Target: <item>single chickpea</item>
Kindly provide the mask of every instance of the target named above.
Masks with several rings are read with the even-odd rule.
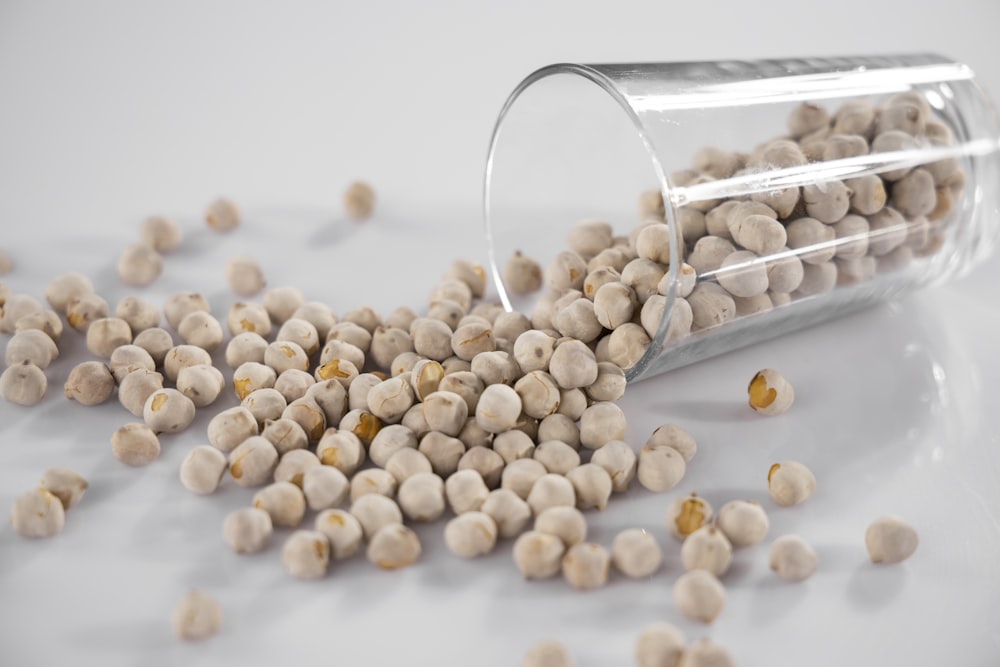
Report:
[[[172,219],[161,216],[151,216],[143,221],[140,227],[140,239],[142,243],[152,248],[159,253],[168,253],[178,248],[183,240],[183,232],[179,225]]]
[[[641,667],[681,667],[685,658],[685,638],[682,632],[672,624],[664,622],[658,622],[646,626],[640,634],[636,641],[634,653],[636,663]]]
[[[58,313],[67,315],[67,306],[72,299],[94,293],[94,288],[91,280],[81,273],[71,272],[56,277],[45,289],[44,296],[49,305]]]
[[[728,502],[720,508],[716,518],[716,526],[725,534],[732,546],[736,548],[752,546],[763,541],[769,529],[769,520],[766,512],[760,504],[754,501],[734,500]]]
[[[606,470],[611,475],[613,492],[621,493],[627,490],[637,471],[637,458],[631,447],[622,440],[611,440],[592,454],[591,463],[598,465]]]
[[[315,530],[325,535],[329,542],[332,556],[335,560],[342,560],[350,557],[359,552],[363,541],[363,530],[361,525],[355,517],[346,511],[338,509],[327,509],[318,514],[315,521]]]
[[[406,412],[414,403],[414,396],[413,391],[407,378],[397,376],[397,377],[387,379],[375,386],[368,393],[367,399],[370,413],[386,424],[398,423]],[[459,403],[465,408],[464,402],[459,399]],[[464,423],[464,416],[461,422]]]
[[[769,565],[783,580],[791,582],[801,582],[813,575],[818,567],[818,557],[813,548],[800,537],[796,535],[785,535],[778,538],[772,543],[769,555]]]
[[[223,539],[230,548],[237,554],[257,553],[265,548],[269,542],[273,533],[273,527],[269,513],[255,507],[248,507],[239,509],[229,513],[224,520],[222,529]]]
[[[306,449],[294,449],[283,453],[279,452],[280,457],[279,462],[275,469],[273,478],[275,482],[289,482],[304,490],[304,481],[305,473],[310,469],[323,467],[317,456],[312,452]],[[326,467],[338,473],[334,468]]]
[[[316,455],[324,465],[335,467],[348,477],[352,476],[359,467],[364,463],[366,456],[364,445],[358,437],[350,432],[330,430],[324,433],[316,447]]]
[[[611,559],[606,549],[600,545],[593,543],[580,543],[569,548],[563,558],[561,567],[564,578],[577,590],[589,590],[602,587],[606,584],[609,576]]]
[[[281,456],[291,451],[307,449],[309,442],[305,431],[296,421],[286,418],[281,418],[272,420],[266,420],[260,430],[259,434],[269,440]]]
[[[522,405],[521,398],[513,388],[503,384],[495,384],[486,387],[482,392],[475,411],[477,422],[484,430],[493,433],[500,433],[514,427],[522,411]]]
[[[98,361],[88,361],[77,365],[71,371],[64,387],[64,393],[68,399],[77,401],[82,405],[91,406],[103,403],[109,399],[115,390],[115,379],[111,372],[106,365]]]
[[[771,497],[776,503],[784,507],[796,505],[806,501],[814,493],[816,485],[816,479],[813,473],[803,464],[793,461],[782,461],[771,466],[768,473],[768,490]]]
[[[214,403],[224,389],[225,380],[220,370],[210,365],[195,365],[182,368],[178,374],[176,384],[177,390],[190,399],[196,408],[206,407]]]
[[[350,488],[350,499],[352,503],[367,495],[380,495],[391,498],[395,495],[398,484],[395,478],[387,471],[376,468],[370,468],[359,472],[352,477]]]
[[[20,317],[15,323],[14,328],[15,334],[30,330],[36,330],[40,331],[50,338],[54,343],[58,344],[61,339],[63,328],[62,322],[58,314],[53,310],[44,310],[42,311],[36,311]],[[2,308],[2,295],[0,295],[0,308]]]
[[[187,428],[193,421],[196,409],[192,400],[176,389],[165,388],[154,391],[147,399],[143,409],[143,418],[147,425],[157,433],[177,433]]]
[[[216,599],[203,591],[191,590],[175,606],[172,615],[172,625],[174,633],[181,639],[186,641],[203,640],[216,634],[221,630],[223,616],[221,607]]]
[[[551,577],[560,571],[563,556],[566,551],[565,545],[558,536],[532,530],[519,535],[513,546],[513,559],[518,569],[526,579],[542,579]]]
[[[135,243],[127,246],[119,257],[117,268],[119,278],[127,285],[140,287],[150,285],[161,275],[163,268],[163,258],[155,249],[143,243]]]
[[[427,457],[414,448],[403,448],[391,456],[386,465],[386,469],[400,484],[410,477],[416,474],[432,472],[433,468]]]
[[[478,511],[487,498],[490,491],[479,472],[471,469],[459,470],[445,479],[445,494],[449,505],[455,514],[462,514],[466,512]]]
[[[663,424],[654,430],[646,442],[646,446],[655,447],[667,446],[674,449],[681,454],[687,464],[694,457],[697,451],[697,443],[691,434],[676,424]]]
[[[420,522],[428,522],[437,519],[444,511],[446,507],[444,481],[437,475],[431,472],[421,472],[413,475],[400,483],[397,497],[400,508],[408,519]]]
[[[363,221],[369,219],[373,213],[376,201],[376,197],[374,189],[368,183],[361,181],[355,181],[348,186],[343,195],[343,204],[345,212],[350,219],[357,221]]]
[[[512,385],[521,377],[522,372],[516,361],[508,352],[498,350],[491,352],[487,352],[477,355],[470,363],[470,371],[482,381],[484,385]]]
[[[491,553],[496,543],[498,532],[497,524],[490,515],[480,511],[471,511],[459,515],[450,520],[445,526],[444,535],[445,544],[452,553],[462,558],[473,558]]]
[[[253,392],[261,388],[273,388],[277,378],[277,374],[274,369],[267,365],[255,362],[245,362],[235,369],[233,376],[233,387],[236,395],[241,401]]]
[[[382,326],[378,326],[373,333],[369,353],[370,357],[374,362],[375,366],[382,369],[390,369],[393,361],[401,354],[408,352],[413,352],[413,345],[412,338],[407,330]]]
[[[883,208],[888,200],[884,182],[879,176],[874,174],[846,180],[845,184],[852,193],[850,199],[850,207],[852,211],[861,215],[873,215]]]
[[[593,463],[587,463],[574,468],[566,473],[566,478],[570,481],[574,488],[578,508],[582,510],[594,508],[600,511],[605,509],[613,489],[613,484],[610,474],[602,467]]]
[[[650,576],[658,570],[662,562],[662,550],[655,537],[648,531],[637,528],[623,530],[617,534],[612,542],[612,560],[616,568],[629,578],[645,578]]]
[[[109,367],[115,381],[119,383],[130,373],[137,370],[155,371],[156,363],[148,351],[138,345],[131,344],[120,346],[113,351],[110,357]]]
[[[725,602],[725,590],[723,586],[715,576],[706,570],[696,569],[682,574],[676,581],[673,588],[673,597],[675,605],[680,612],[692,620],[708,623],[713,622],[722,610]]]
[[[870,559],[874,563],[881,563],[892,564],[904,561],[914,553],[919,543],[918,535],[915,529],[903,519],[894,515],[887,515],[877,519],[868,526],[865,535],[865,543]]]
[[[208,312],[200,311],[194,311],[185,316],[178,324],[177,331],[186,344],[197,346],[211,353],[220,346],[224,337],[222,327],[218,320]]]
[[[331,466],[321,465],[309,465],[301,474],[301,486],[308,505],[311,510],[320,511],[337,507],[345,501],[349,493],[350,483],[346,476],[339,470]]]
[[[240,405],[223,411],[212,418],[207,427],[207,435],[209,442],[223,453],[229,453],[250,437],[258,435],[259,431],[259,425],[252,412]]]
[[[536,291],[541,288],[543,277],[543,271],[541,266],[536,260],[524,255],[517,250],[504,266],[503,275],[503,280],[505,287],[515,294],[521,295]]]
[[[325,576],[329,566],[330,554],[330,544],[325,534],[319,531],[299,529],[293,532],[286,540],[282,548],[281,556],[282,562],[287,572],[294,577],[304,579],[313,579]]]
[[[41,401],[47,389],[47,379],[43,371],[31,362],[26,360],[16,365],[10,366],[0,375],[0,394],[6,401],[24,406],[33,406]]]
[[[510,490],[526,501],[536,481],[548,473],[542,464],[530,458],[522,458],[508,463],[501,476],[501,488]]]
[[[579,453],[573,448],[565,443],[556,440],[541,442],[533,451],[533,458],[543,464],[548,472],[563,475],[580,466],[581,461]]]
[[[389,524],[380,529],[372,538],[369,543],[366,555],[368,560],[383,569],[390,570],[401,568],[411,565],[418,560],[421,553],[421,546],[418,536],[409,528],[401,524]]]
[[[757,412],[769,416],[783,413],[791,406],[794,400],[794,390],[791,384],[777,371],[773,369],[763,369],[755,374],[748,387],[749,404]]]
[[[163,369],[168,380],[175,382],[182,368],[197,365],[212,365],[211,356],[207,350],[197,346],[187,344],[183,344],[171,348],[164,358]]]
[[[176,331],[181,321],[190,313],[200,311],[208,313],[211,309],[206,297],[200,293],[190,292],[177,292],[170,295],[164,302],[164,315],[170,327]]]
[[[587,536],[587,523],[582,513],[574,507],[562,506],[554,506],[546,509],[536,515],[533,530],[538,532],[550,534],[560,538],[567,549],[583,542]]]
[[[480,474],[489,489],[494,489],[500,486],[502,472],[505,466],[502,456],[492,449],[485,446],[476,446],[468,449],[459,460],[457,466],[457,471],[473,470]]]
[[[682,540],[695,531],[711,523],[714,511],[708,501],[694,493],[674,499],[668,506],[666,514],[666,523],[668,532],[676,538]]]
[[[58,498],[65,511],[79,504],[89,484],[80,474],[67,467],[58,467],[47,470],[39,482],[39,488],[49,492]]]
[[[386,468],[391,457],[402,449],[411,449],[416,450],[419,444],[418,437],[408,428],[398,424],[394,424],[382,428],[372,440],[368,450],[369,458],[379,467]]]
[[[263,437],[254,435],[247,438],[229,453],[229,471],[231,476],[238,485],[245,487],[261,486],[273,478],[273,473],[278,461],[278,452],[269,441]]]
[[[206,223],[210,229],[219,232],[227,232],[231,231],[240,225],[242,221],[241,212],[235,203],[228,199],[224,198],[220,198],[211,202],[206,209],[204,217]]]
[[[638,459],[637,476],[641,485],[650,491],[661,493],[674,488],[683,478],[686,472],[686,465],[683,456],[676,450],[670,447],[651,447],[647,445],[641,449]]]
[[[255,333],[264,338],[270,335],[272,328],[271,316],[262,304],[254,303],[236,302],[230,308],[227,315],[227,326],[233,337],[243,333]]]
[[[66,304],[66,315],[68,324],[80,333],[85,333],[92,322],[99,319],[107,317],[109,313],[108,302],[98,295],[93,293],[85,293],[71,298]],[[5,311],[10,309],[11,300],[7,301]]]
[[[719,577],[727,571],[732,560],[732,546],[722,531],[712,525],[706,525],[694,531],[685,538],[681,550],[682,562],[686,570],[704,569]]]
[[[168,353],[174,346],[173,340],[169,332],[164,329],[158,327],[155,327],[138,332],[133,341],[133,344],[146,350],[150,355],[157,367],[163,364]]]
[[[208,445],[201,445],[192,449],[182,462],[180,469],[180,479],[183,486],[193,493],[201,495],[207,495],[215,492],[226,470],[228,463],[225,455],[217,449]]]
[[[495,521],[499,537],[504,538],[512,538],[521,534],[531,517],[531,510],[529,505],[513,491],[509,489],[502,488],[491,491],[481,508],[482,512],[488,515]]]
[[[112,450],[115,457],[121,462],[131,466],[141,466],[149,464],[159,456],[160,450],[160,444],[156,433],[145,424],[131,423],[123,426],[114,432],[111,437]]]
[[[291,318],[296,310],[306,302],[305,295],[296,287],[278,287],[267,290],[264,294],[262,299],[263,305],[272,322],[279,325]]]
[[[531,508],[535,517],[547,508],[558,506],[576,507],[575,490],[571,482],[561,475],[549,473],[538,478],[532,486],[526,500]]]
[[[59,350],[55,342],[41,330],[30,329],[15,333],[10,339],[5,350],[5,363],[9,366],[14,366],[27,362],[32,364],[43,370],[59,357]]]
[[[62,531],[65,523],[65,512],[63,504],[57,496],[43,488],[37,488],[20,496],[15,502],[10,513],[10,521],[14,529],[21,537],[32,538],[45,538],[52,537]]]
[[[242,256],[230,259],[225,266],[226,281],[232,291],[239,296],[248,297],[258,294],[266,287],[266,280],[263,271],[257,261],[250,257]]]

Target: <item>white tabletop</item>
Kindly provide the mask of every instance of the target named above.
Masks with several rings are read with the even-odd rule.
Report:
[[[88,355],[81,337],[68,330],[43,403],[28,409],[0,402],[0,507],[7,508],[50,467],[68,465],[87,477],[91,487],[54,540],[22,540],[5,521],[0,528],[0,666],[177,664],[514,665],[536,639],[561,639],[580,666],[629,665],[638,631],[655,620],[675,622],[690,639],[708,635],[729,649],[740,665],[997,665],[1000,658],[1000,451],[998,358],[1000,257],[994,257],[964,279],[633,385],[620,403],[628,418],[627,440],[636,447],[661,423],[677,422],[696,436],[700,449],[680,486],[660,496],[635,487],[600,513],[589,513],[590,538],[607,546],[617,530],[635,526],[653,530],[665,550],[665,567],[649,580],[631,581],[616,574],[601,591],[574,592],[563,579],[526,583],[513,566],[507,541],[487,558],[461,562],[442,543],[443,520],[418,528],[424,553],[416,566],[387,574],[362,559],[336,563],[321,581],[294,581],[280,566],[281,530],[264,553],[237,557],[220,540],[221,519],[253,494],[227,480],[213,497],[196,497],[182,488],[176,471],[189,448],[206,442],[205,427],[214,410],[237,403],[229,393],[182,434],[162,437],[162,457],[146,468],[130,469],[113,458],[108,437],[131,417],[115,402],[87,409],[62,397],[69,368]],[[966,1],[894,7],[851,0],[834,9],[788,2],[727,8],[603,3],[510,3],[484,10],[462,3],[386,3],[372,7],[303,2],[266,6],[262,3],[4,3],[0,17],[0,244],[17,262],[5,285],[38,298],[54,275],[82,270],[111,304],[133,292],[156,302],[182,288],[204,292],[219,316],[232,304],[222,267],[229,257],[248,253],[260,261],[272,286],[294,285],[340,312],[368,303],[384,313],[401,304],[419,309],[446,266],[458,256],[486,262],[479,199],[487,142],[498,108],[521,76],[555,61],[596,62],[937,51],[972,65],[987,89],[1000,96],[1000,65],[993,45],[1000,12],[994,3]],[[664,510],[672,497],[695,490],[718,507],[734,497],[761,500],[771,512],[771,537],[797,532],[815,545],[821,564],[814,578],[786,585],[767,568],[766,545],[739,551],[725,581],[727,607],[711,627],[687,621],[671,604],[671,586],[681,569],[678,543],[664,531]],[[187,235],[151,288],[130,290],[115,276],[116,257],[151,213],[173,216]],[[920,532],[920,548],[901,566],[873,566],[866,557],[863,532],[873,518],[890,512],[907,518]],[[220,635],[193,645],[175,640],[169,622],[172,605],[192,586],[217,596],[226,617]],[[781,510],[766,498],[768,465],[783,458],[805,461],[818,476],[817,494],[802,507]],[[745,406],[745,384],[757,369],[777,367],[796,385],[796,403],[785,416],[761,418]],[[371,180],[380,195],[376,217],[361,225],[342,219],[339,193],[355,177]],[[233,197],[245,210],[246,224],[228,236],[212,233],[201,222],[202,208],[219,194]]]

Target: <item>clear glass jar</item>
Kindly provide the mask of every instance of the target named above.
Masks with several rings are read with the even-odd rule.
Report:
[[[491,141],[484,184],[484,212],[492,273],[504,307],[530,313],[535,327],[557,329],[552,304],[569,287],[594,302],[597,287],[610,280],[626,283],[632,292],[615,287],[597,301],[603,331],[591,341],[599,359],[614,360],[633,381],[834,317],[913,288],[961,275],[990,254],[1000,227],[1000,116],[968,67],[934,54],[877,57],[609,65],[555,64],[532,73],[513,91],[499,115]],[[540,262],[546,273],[547,295],[515,295],[504,280],[507,261],[518,251]],[[611,222],[612,240],[601,223],[573,241],[587,267],[572,259],[573,272],[549,270],[558,252],[567,250],[569,231],[581,220]],[[585,306],[562,320],[590,318]],[[594,255],[605,241],[618,248]],[[568,295],[556,304],[556,312],[575,298]]]

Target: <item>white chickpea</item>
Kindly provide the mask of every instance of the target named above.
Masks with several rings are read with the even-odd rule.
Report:
[[[513,559],[518,569],[526,579],[542,579],[551,577],[560,571],[563,556],[566,550],[564,543],[558,536],[532,530],[519,535],[513,546]]]
[[[777,370],[767,368],[757,372],[750,382],[748,388],[749,404],[756,412],[766,415],[776,415],[784,412],[794,403],[794,390],[791,384]]]
[[[312,452],[306,449],[294,449],[283,453],[279,452],[279,462],[274,471],[273,478],[275,482],[289,482],[304,490],[304,480],[305,474],[309,469],[323,467],[317,456]],[[327,466],[331,470],[338,472],[334,468]]]
[[[471,511],[459,515],[450,520],[445,526],[444,535],[445,544],[452,553],[462,558],[473,558],[491,553],[496,543],[498,532],[497,524],[491,516],[481,511]]]
[[[694,531],[685,538],[681,550],[681,558],[685,570],[704,569],[719,577],[727,571],[732,560],[732,546],[722,531],[711,525],[706,525]]]
[[[212,360],[208,351],[200,347],[187,344],[183,344],[171,348],[166,354],[163,361],[163,369],[167,379],[175,383],[180,371],[183,367],[198,365],[212,365]]]
[[[522,458],[511,462],[505,467],[501,477],[501,488],[511,490],[520,498],[527,500],[532,489],[537,481],[548,473],[542,464],[530,458]]]
[[[233,337],[243,333],[254,333],[264,338],[270,335],[272,328],[272,324],[269,313],[262,304],[256,303],[236,302],[230,308],[227,315],[227,326]]]
[[[581,461],[579,453],[573,448],[565,443],[555,440],[540,443],[533,451],[533,458],[543,464],[548,472],[563,475],[580,466]]]
[[[536,517],[546,509],[557,506],[566,506],[575,508],[576,504],[575,490],[571,482],[561,475],[549,473],[537,479],[531,488],[526,500]]]
[[[170,327],[176,331],[181,321],[192,312],[200,311],[208,313],[211,309],[207,300],[202,294],[194,292],[177,292],[170,295],[164,302],[164,315]]]
[[[226,198],[218,198],[210,203],[205,210],[204,217],[206,223],[209,228],[218,232],[230,232],[242,223],[242,216],[240,210],[234,202]]]
[[[53,343],[58,344],[61,339],[63,328],[62,322],[58,314],[52,310],[44,310],[30,313],[17,319],[14,326],[15,334],[30,330],[37,330],[43,333],[51,339]],[[2,305],[3,296],[0,293],[0,305]]]
[[[813,575],[818,567],[818,556],[811,546],[800,537],[796,535],[785,535],[778,538],[772,543],[769,555],[769,564],[771,569],[779,575],[783,580],[791,582],[801,582]]]
[[[865,539],[866,548],[871,561],[875,563],[881,563],[892,564],[904,561],[914,553],[919,543],[919,538],[915,529],[902,518],[894,515],[879,517],[866,528]]]
[[[330,544],[325,534],[319,531],[307,530],[295,530],[286,540],[282,547],[281,560],[287,572],[296,578],[307,579],[312,579],[324,577],[329,566],[330,554]]]
[[[389,461],[394,454],[403,449],[411,449],[416,450],[419,444],[417,437],[409,428],[398,424],[392,424],[381,429],[372,440],[368,450],[368,457],[379,467],[386,468]]]
[[[163,258],[155,249],[143,243],[135,243],[126,246],[119,257],[117,265],[118,274],[123,283],[132,286],[148,286],[161,275],[163,268]]]
[[[766,512],[760,504],[753,501],[739,500],[732,500],[721,507],[716,518],[716,525],[726,536],[734,548],[746,547],[760,543],[766,535],[769,529],[769,522]]]
[[[407,479],[416,474],[433,472],[433,468],[426,456],[414,448],[403,448],[391,456],[386,464],[386,470],[396,479],[398,484],[402,484]]]
[[[598,465],[608,472],[612,480],[612,488],[614,493],[621,493],[626,491],[636,475],[637,469],[637,457],[631,447],[625,442],[621,440],[611,440],[592,454],[591,463]]]
[[[45,538],[52,537],[62,531],[65,523],[65,511],[61,500],[51,492],[43,488],[37,488],[20,496],[15,502],[10,513],[10,521],[14,529],[20,536],[28,538]]]
[[[672,448],[682,455],[686,463],[694,457],[697,451],[697,443],[691,434],[676,424],[664,424],[653,431],[645,444],[651,447],[660,447],[664,446]]]
[[[225,387],[225,378],[218,369],[210,365],[195,365],[182,368],[178,374],[176,384],[177,390],[190,399],[197,408],[206,407],[214,403]]]
[[[355,472],[366,460],[366,455],[364,445],[358,437],[349,432],[331,430],[325,432],[316,446],[316,455],[324,465],[335,467],[348,477],[352,476]]]
[[[529,505],[512,490],[502,488],[491,491],[481,507],[481,511],[490,516],[496,522],[499,538],[512,538],[521,534],[531,518],[531,510]]]
[[[616,568],[626,576],[632,578],[645,578],[651,576],[660,568],[662,561],[662,549],[654,536],[648,531],[637,528],[620,531],[612,541],[612,560]]]
[[[160,455],[160,444],[156,433],[145,424],[131,423],[123,426],[115,431],[111,437],[112,450],[116,459],[129,466],[141,466],[149,464]]]
[[[216,599],[203,591],[191,590],[177,604],[174,608],[171,619],[172,627],[178,638],[188,641],[203,640],[216,634],[221,630],[223,616],[221,607]]]
[[[273,388],[281,394],[285,399],[289,403],[304,397],[317,382],[315,378],[308,372],[297,369],[289,369],[278,375]],[[342,390],[342,385],[337,381],[336,386]],[[322,403],[318,399],[317,401],[322,407]],[[315,394],[312,399],[316,400]],[[328,421],[333,421],[328,417]]]
[[[146,400],[143,410],[143,418],[147,425],[157,433],[177,433],[187,428],[193,421],[196,409],[191,399],[175,389],[166,388],[154,391]]]
[[[471,469],[459,470],[445,479],[445,494],[449,505],[455,514],[462,514],[466,512],[478,511],[486,500],[490,491],[480,473]]]
[[[335,560],[342,560],[350,557],[359,552],[363,541],[363,530],[361,525],[355,517],[346,511],[338,509],[327,509],[317,515],[314,526],[315,530],[325,535],[329,542],[332,556]]]
[[[216,491],[227,468],[228,463],[225,455],[214,447],[207,445],[201,445],[190,450],[181,463],[179,475],[182,485],[193,493],[201,495],[211,494]]]
[[[554,379],[545,371],[537,370],[526,373],[514,383],[514,388],[521,399],[524,414],[537,419],[542,419],[554,413],[558,408],[561,397],[560,390]]]
[[[501,477],[505,464],[502,456],[492,449],[485,446],[476,446],[470,448],[462,455],[457,464],[457,471],[473,470],[480,474],[489,489],[495,489],[500,485]]]
[[[444,481],[437,475],[431,472],[421,472],[413,475],[400,483],[397,497],[400,508],[408,519],[420,522],[428,522],[437,519],[444,511],[446,507]]]
[[[371,494],[380,495],[391,498],[395,495],[398,484],[396,480],[391,474],[384,470],[376,468],[369,468],[356,473],[351,480],[350,499],[352,504],[363,496]]]
[[[487,352],[477,355],[469,365],[470,371],[481,379],[484,385],[494,385],[498,384],[511,385],[521,376],[522,372],[516,361],[511,357],[509,353],[501,350]]]
[[[389,524],[380,529],[369,542],[366,554],[367,559],[382,569],[390,570],[397,569],[411,565],[419,559],[422,550],[418,536],[409,528],[401,524]]]
[[[683,663],[685,651],[685,638],[682,632],[672,624],[664,622],[658,622],[646,626],[640,634],[636,641],[634,654],[636,662],[640,667],[680,667]]]
[[[39,482],[39,488],[44,489],[58,498],[65,510],[78,505],[89,486],[89,482],[78,473],[67,467],[58,467],[46,471]]]
[[[246,439],[229,453],[229,473],[238,485],[245,487],[261,486],[273,478],[273,472],[279,459],[277,451],[267,439],[255,435]]]
[[[290,419],[280,418],[273,420],[266,420],[260,430],[259,434],[269,440],[281,456],[291,451],[306,449],[309,444],[308,437],[302,427],[296,422]]]
[[[567,549],[584,541],[587,536],[587,524],[584,516],[576,507],[560,506],[554,506],[546,509],[536,515],[533,530],[539,532],[550,534],[560,538]]]
[[[597,402],[588,407],[580,418],[580,442],[582,446],[591,449],[599,449],[612,440],[620,440],[624,437],[626,430],[626,421],[623,411],[613,402]]]
[[[540,442],[551,440],[557,440],[565,443],[575,449],[580,449],[580,429],[572,418],[558,412],[540,420],[536,439]],[[496,448],[495,443],[502,433],[494,439],[494,448]]]
[[[98,361],[88,361],[77,365],[72,369],[64,386],[64,394],[68,399],[76,401],[82,405],[91,406],[103,403],[109,399],[115,390],[115,379],[111,372],[106,365]]]
[[[678,539],[682,540],[695,531],[711,523],[713,515],[713,509],[709,502],[695,493],[684,496],[676,497],[668,506],[666,514],[666,525],[669,533]]]
[[[676,581],[673,588],[673,594],[674,604],[680,612],[692,620],[699,621],[706,624],[714,621],[722,610],[725,603],[725,590],[723,586],[715,576],[706,570],[696,569],[682,574]]]
[[[345,501],[349,493],[350,483],[346,476],[335,467],[323,465],[310,466],[302,473],[301,486],[308,505],[311,510],[320,511],[337,507]]]
[[[514,358],[524,373],[539,370],[547,370],[556,345],[556,339],[544,332],[537,329],[531,329],[518,336],[514,343]]]
[[[156,371],[156,363],[148,351],[137,345],[130,344],[118,347],[111,354],[108,367],[113,375],[115,381],[120,383],[128,374],[136,370]]]
[[[582,341],[565,339],[560,341],[552,353],[548,366],[549,372],[560,388],[581,388],[589,386],[597,379],[598,371],[597,361],[592,351]]]
[[[347,394],[343,386],[336,380],[329,380],[310,384],[301,398],[308,398],[313,400],[321,409],[326,417],[326,421],[330,424],[338,424],[349,411],[347,407]]]
[[[604,510],[609,500],[613,490],[613,484],[610,474],[602,467],[593,463],[587,463],[572,469],[565,473],[566,477],[572,484],[574,488],[578,508],[582,510],[594,508],[600,511]]]
[[[374,535],[383,527],[390,524],[402,524],[403,516],[399,507],[393,499],[377,493],[371,493],[360,496],[352,502],[349,512],[354,516],[361,525],[366,539],[371,540]]]
[[[273,526],[269,513],[255,507],[239,508],[228,514],[223,522],[222,535],[225,542],[235,553],[240,554],[256,553],[264,549],[271,539],[273,532]]]
[[[208,312],[200,311],[194,311],[185,316],[178,325],[177,331],[186,344],[199,347],[209,352],[213,351],[221,345],[224,335],[221,325],[217,319]]]
[[[139,232],[141,241],[158,252],[167,253],[177,249],[183,241],[183,231],[176,221],[162,216],[151,216],[142,222]]]
[[[770,468],[768,474],[768,490],[771,497],[776,503],[784,507],[796,505],[806,501],[814,493],[816,486],[816,479],[811,470],[801,463],[794,461],[783,461],[773,464]]]
[[[5,353],[5,363],[9,366],[15,366],[27,362],[32,364],[43,370],[59,357],[59,350],[54,341],[42,331],[33,329],[18,332],[8,341]]]
[[[279,419],[287,407],[287,402],[284,396],[274,388],[262,388],[251,392],[240,404],[250,411],[259,424]],[[182,385],[180,376],[178,382],[178,388],[185,393]],[[185,373],[192,369],[185,369],[182,373],[182,378]],[[195,369],[200,367],[191,367]]]
[[[503,277],[505,287],[515,294],[525,294],[537,291],[542,286],[543,272],[541,265],[535,260],[518,251],[504,264]]]
[[[513,388],[504,384],[495,384],[485,387],[479,399],[475,412],[477,423],[485,430],[492,433],[499,433],[513,428],[521,414],[522,410],[521,398]]]
[[[438,385],[438,391],[447,391],[457,394],[467,403],[469,416],[474,416],[478,403],[485,388],[483,381],[474,373],[469,370],[461,370],[463,371],[447,372]]]
[[[609,576],[611,559],[606,549],[599,544],[591,543],[580,543],[569,548],[562,560],[561,568],[564,577],[576,590],[589,590],[602,587],[606,584]]]
[[[259,426],[257,420],[249,410],[241,406],[237,406],[223,411],[212,418],[207,427],[207,434],[209,442],[215,447],[224,453],[229,453],[249,437],[259,434]]]
[[[281,418],[286,418],[296,422],[302,427],[310,443],[318,443],[326,431],[326,420],[324,410],[308,395],[289,404],[281,414]]]
[[[81,273],[73,272],[59,275],[45,288],[44,298],[57,313],[66,314],[67,306],[72,299],[94,293],[94,288],[90,279]]]
[[[266,280],[263,271],[257,261],[250,257],[240,256],[231,259],[226,263],[225,268],[226,281],[232,291],[239,296],[248,297],[258,294],[266,287]]]
[[[138,332],[133,341],[133,344],[147,351],[150,355],[157,366],[162,365],[169,351],[173,348],[174,342],[169,332],[159,327],[155,327]]]
[[[424,419],[431,430],[440,432],[450,436],[457,436],[464,426],[469,414],[469,407],[462,395],[449,391],[438,391],[429,392],[422,404],[422,410]]]

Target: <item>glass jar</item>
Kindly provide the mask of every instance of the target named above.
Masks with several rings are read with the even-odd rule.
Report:
[[[499,115],[490,144],[484,184],[484,212],[491,269],[503,306],[531,314],[533,326],[565,332],[595,317],[601,332],[590,341],[599,360],[615,361],[633,381],[834,317],[915,288],[961,275],[990,254],[1000,227],[1000,116],[968,67],[933,54],[847,58],[603,65],[556,64],[534,72],[515,88]],[[513,294],[506,280],[507,262],[518,251],[545,266],[544,295]],[[579,298],[591,300],[562,315],[569,303]],[[621,286],[597,293],[607,281]]]

